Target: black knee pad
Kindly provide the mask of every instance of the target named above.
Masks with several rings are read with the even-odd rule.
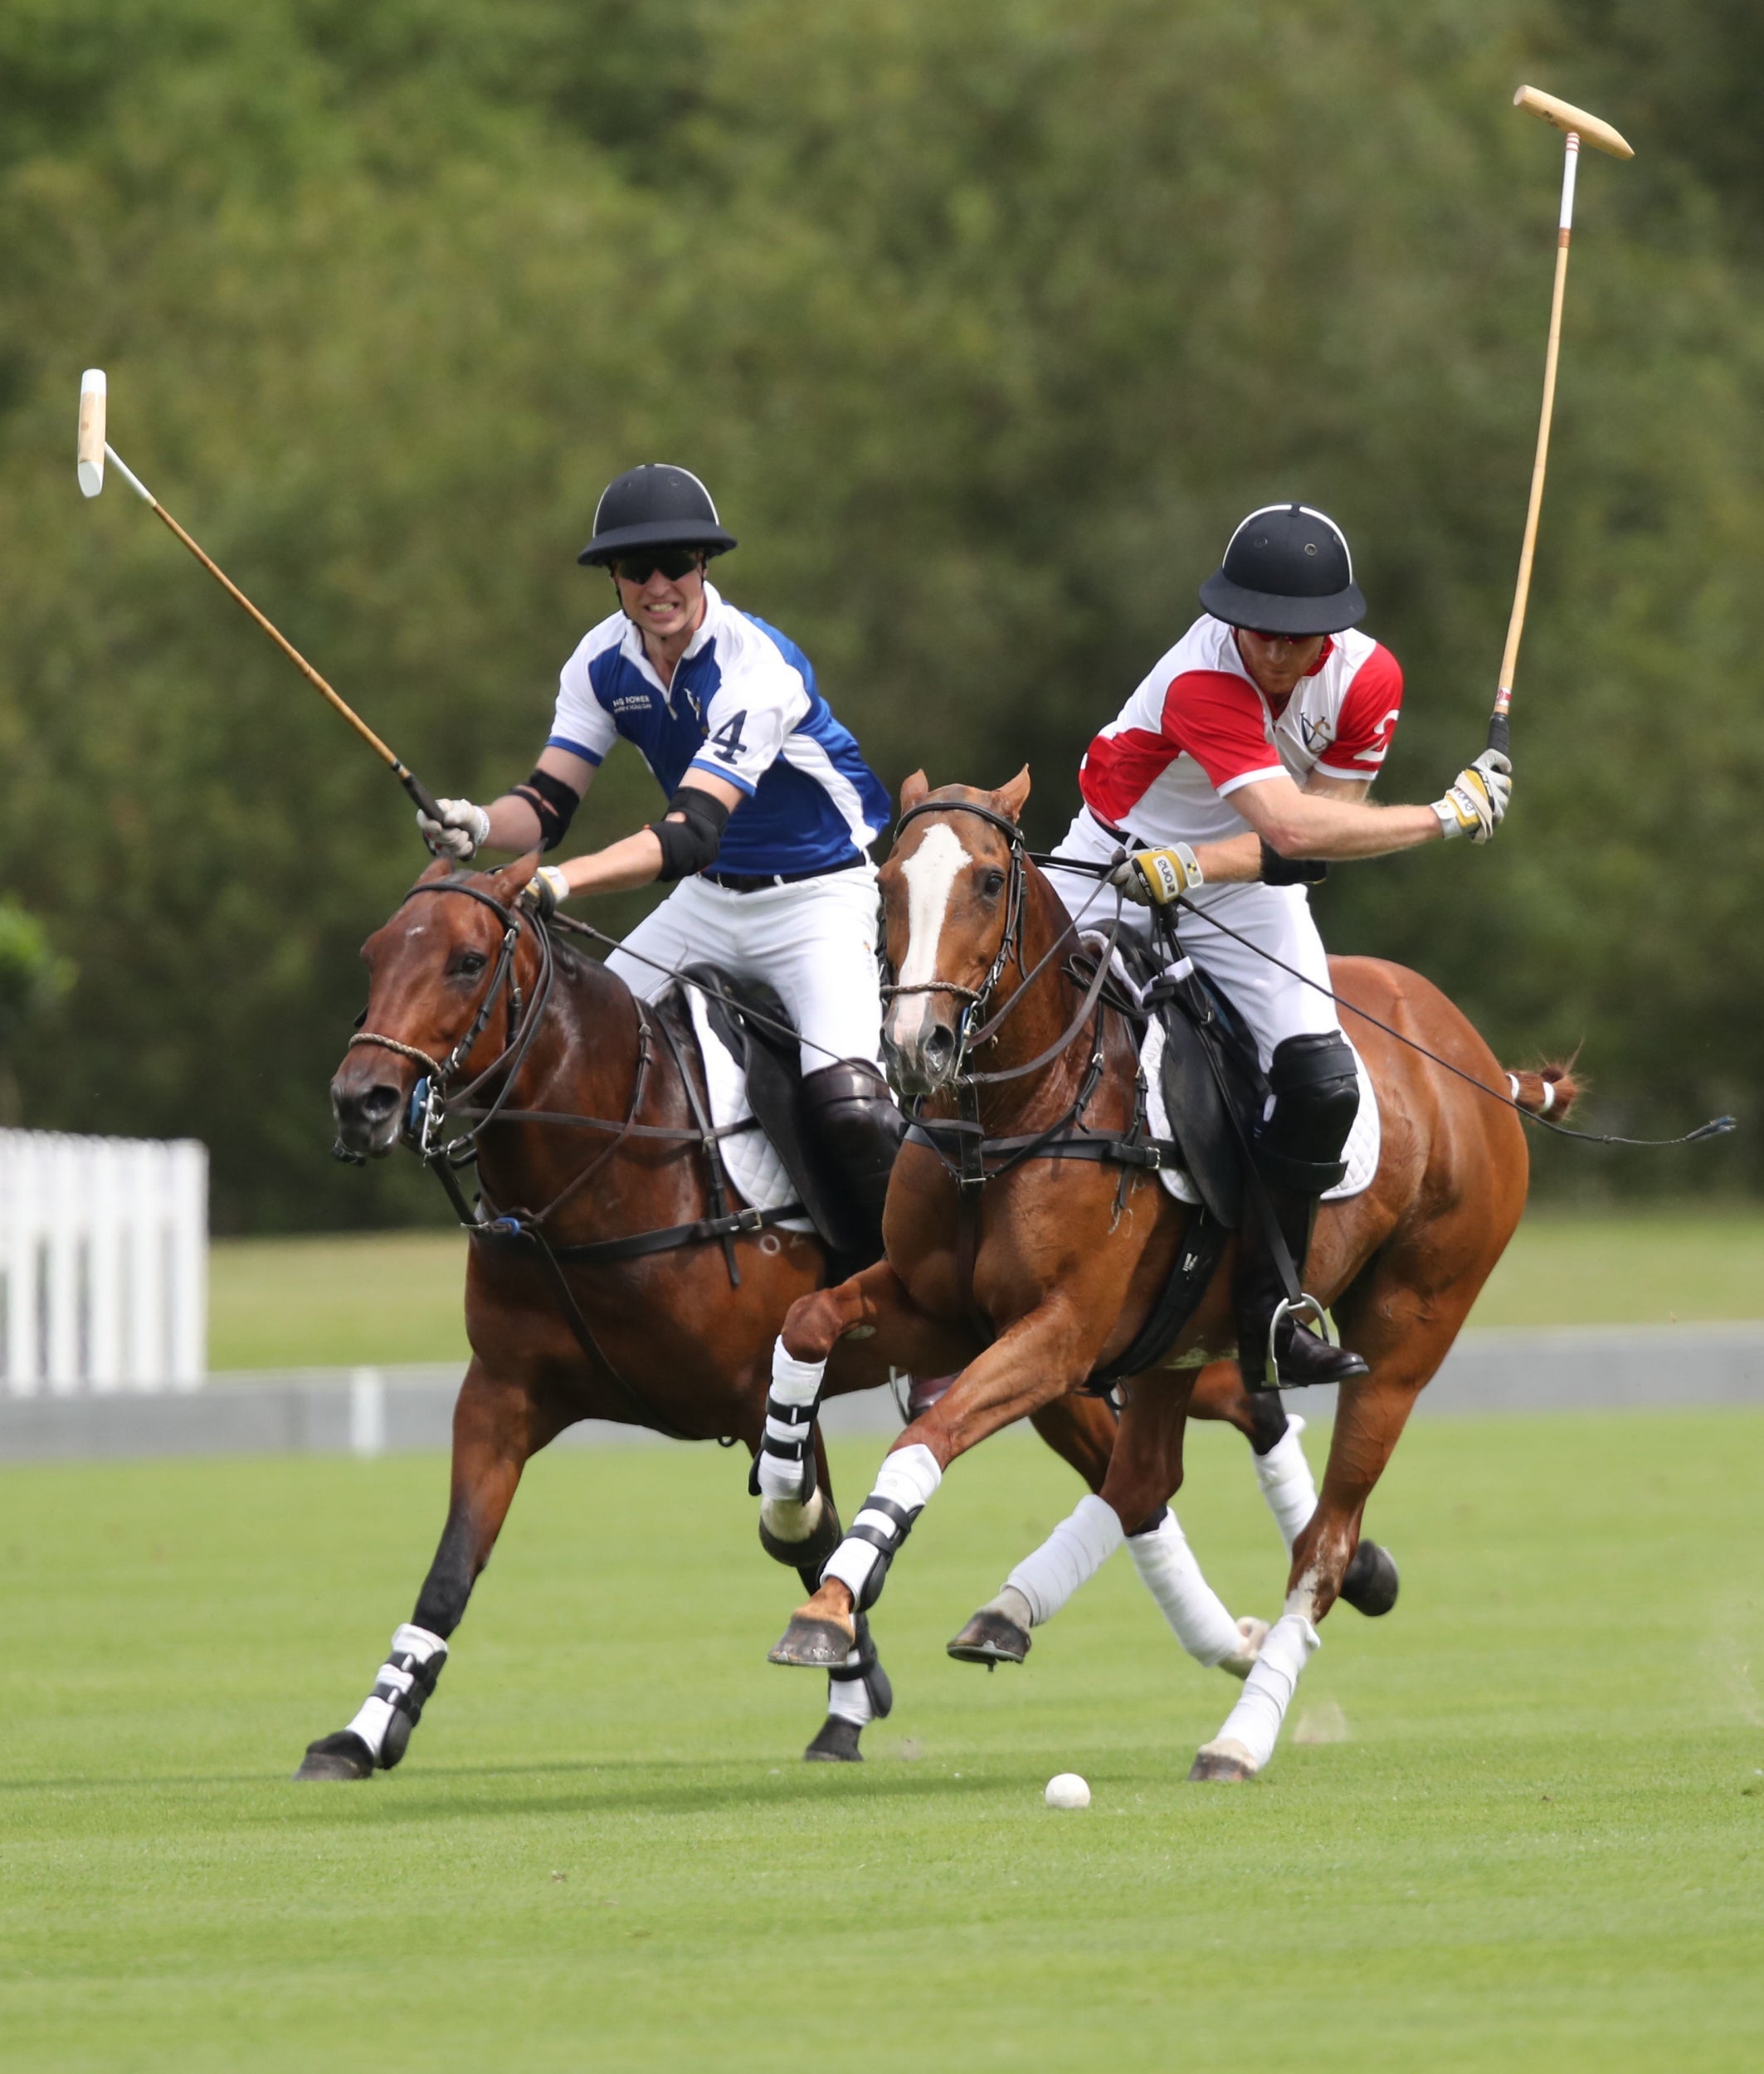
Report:
[[[855,1181],[885,1190],[887,1180],[907,1126],[881,1075],[868,1065],[846,1060],[805,1076],[802,1084],[804,1103],[822,1141],[839,1167]]]
[[[1340,1032],[1304,1035],[1288,1039],[1275,1049],[1268,1074],[1274,1106],[1256,1136],[1257,1161],[1269,1181],[1306,1195],[1318,1195],[1342,1180],[1346,1170],[1341,1155],[1357,1112],[1360,1098],[1353,1051]]]

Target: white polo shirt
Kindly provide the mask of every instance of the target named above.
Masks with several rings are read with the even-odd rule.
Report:
[[[1239,655],[1231,626],[1206,615],[1154,665],[1115,719],[1094,738],[1080,767],[1079,783],[1087,806],[1105,825],[1152,845],[1221,841],[1245,833],[1250,825],[1229,802],[1240,787],[1284,774],[1301,786],[1313,769],[1338,780],[1370,781],[1381,767],[1401,709],[1402,674],[1394,655],[1368,636],[1352,629],[1328,639],[1318,661],[1277,708],[1256,686]]]

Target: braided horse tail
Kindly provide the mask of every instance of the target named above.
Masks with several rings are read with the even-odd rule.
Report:
[[[1574,1076],[1572,1061],[1547,1064],[1537,1071],[1508,1072],[1507,1075],[1511,1098],[1520,1108],[1533,1114],[1557,1120],[1565,1117],[1585,1090],[1585,1083]]]

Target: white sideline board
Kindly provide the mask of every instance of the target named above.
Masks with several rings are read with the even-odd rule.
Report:
[[[153,1141],[0,1129],[0,1394],[12,1396],[193,1389],[206,1373],[207,1152],[196,1140]]]

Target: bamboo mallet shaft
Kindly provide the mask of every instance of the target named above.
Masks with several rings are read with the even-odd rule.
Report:
[[[182,527],[109,445],[106,436],[107,386],[103,371],[91,368],[82,377],[77,452],[79,484],[89,498],[100,494],[106,460],[236,603],[264,630],[314,687],[392,770],[418,809],[433,819],[440,819],[438,806],[424,785]]]
[[[1561,329],[1572,229],[1579,149],[1582,140],[1618,158],[1633,158],[1633,149],[1614,128],[1589,113],[1528,85],[1515,93],[1513,105],[1528,110],[1565,132],[1564,164],[1556,261],[1539,426],[1515,592],[1489,728],[1489,746],[1506,752],[1510,738],[1508,716],[1528,598],[1546,474],[1559,358]]]

